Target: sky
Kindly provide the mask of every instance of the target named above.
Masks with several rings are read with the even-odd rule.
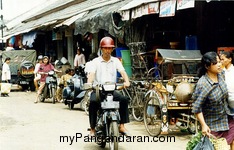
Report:
[[[10,20],[29,10],[37,6],[40,7],[39,3],[40,4],[41,4],[47,0],[2,0],[3,6],[3,12],[2,10],[4,20]]]

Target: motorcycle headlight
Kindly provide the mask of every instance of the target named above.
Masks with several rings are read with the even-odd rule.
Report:
[[[54,71],[50,71],[49,70],[48,75],[54,75]]]
[[[116,85],[114,84],[103,84],[102,89],[103,87],[104,91],[114,91],[116,89]]]

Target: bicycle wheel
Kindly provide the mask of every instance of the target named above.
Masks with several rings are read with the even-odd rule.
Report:
[[[140,97],[139,99],[139,97],[137,98],[138,95],[136,95],[136,97],[135,95],[133,99],[132,114],[135,120],[140,122],[143,121],[144,107],[144,102],[143,98]]]
[[[119,91],[117,92],[119,92],[124,96],[129,98],[128,108],[129,112],[129,115],[132,115],[132,98],[127,89],[123,89]]]
[[[147,77],[146,78],[149,83],[151,83],[155,81],[159,81],[163,79],[161,71],[158,67],[154,67],[150,69],[147,73]]]
[[[159,100],[157,97],[153,96],[154,97],[149,97],[146,101],[144,107],[144,124],[147,131],[151,136],[156,136],[160,134],[161,133],[162,121],[161,116],[161,112]]]

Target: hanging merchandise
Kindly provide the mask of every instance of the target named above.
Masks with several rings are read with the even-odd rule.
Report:
[[[30,32],[28,33],[23,35],[23,41],[22,42],[24,46],[27,46],[31,48],[34,46],[32,45],[35,39],[36,39],[37,33],[38,32]]]

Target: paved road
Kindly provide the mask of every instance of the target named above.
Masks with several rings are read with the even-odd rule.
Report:
[[[70,111],[68,107],[61,103],[53,104],[47,100],[45,103],[33,104],[36,94],[35,92],[11,92],[9,97],[0,97],[0,149],[3,150],[85,150],[83,149],[96,150],[101,149],[93,142],[86,142],[88,133],[87,128],[89,126],[88,121],[88,116],[84,112],[79,109],[79,105],[75,105],[74,110]],[[151,150],[155,149],[176,150],[184,150],[187,142],[191,136],[191,135],[179,132],[175,135],[169,135],[171,136],[175,136],[175,142],[153,142],[153,137],[147,137],[148,135],[142,123],[132,121],[132,122],[126,125],[132,136],[131,139],[123,139],[126,141],[120,143],[120,150],[139,150],[146,149]],[[71,138],[60,141],[60,136],[66,136]],[[144,135],[146,140],[150,140],[144,143]],[[76,135],[79,137],[83,137],[75,139]],[[109,149],[107,145],[105,149]],[[160,140],[163,140],[161,136]],[[73,139],[73,142],[69,139]]]

